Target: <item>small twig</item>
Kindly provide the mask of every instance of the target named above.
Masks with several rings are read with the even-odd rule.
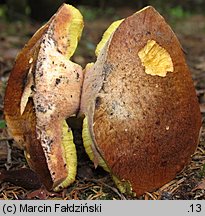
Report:
[[[5,166],[8,171],[12,165],[12,163],[11,152],[12,152],[10,144],[7,142],[7,150],[8,148],[7,157],[7,164],[6,162]]]
[[[154,200],[156,200],[157,199],[154,194],[147,192],[144,194],[150,197]]]
[[[198,148],[197,148],[200,152],[204,154],[205,150],[198,146]]]
[[[170,192],[172,193],[178,189],[180,187],[181,183],[183,183],[186,179],[187,178],[184,178],[180,179],[180,180],[176,182],[176,187],[173,188]]]
[[[160,188],[158,189],[161,191],[163,191],[169,187],[170,187],[178,181],[175,179],[171,181],[164,185]]]

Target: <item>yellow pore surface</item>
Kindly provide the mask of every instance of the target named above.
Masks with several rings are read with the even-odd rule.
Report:
[[[58,191],[69,186],[69,185],[75,181],[76,174],[77,170],[77,155],[75,145],[73,141],[73,135],[71,130],[69,129],[67,124],[65,120],[64,120],[62,128],[62,146],[64,150],[64,159],[65,157],[66,166],[68,171],[68,175],[66,179],[59,185],[55,188],[54,187],[54,191]]]
[[[88,155],[90,159],[90,160],[94,162],[95,158],[95,156],[92,148],[93,142],[90,132],[88,122],[88,117],[86,116],[83,121],[83,128],[82,132],[83,144],[85,148],[85,150]],[[102,157],[99,154],[97,160],[98,161],[98,165],[102,167],[105,171],[110,172],[110,171]]]
[[[117,29],[124,19],[123,19],[116,21],[112,23],[104,33],[102,38],[100,42],[98,44],[95,51],[96,56],[98,56],[100,52],[101,51],[108,40],[113,32]]]
[[[146,45],[139,51],[138,55],[142,63],[142,64],[145,68],[145,73],[152,75],[157,75],[163,77],[165,77],[168,71],[169,72],[173,72],[174,70],[173,63],[171,58],[167,50],[162,47],[153,40],[148,40]]]
[[[68,25],[69,33],[68,33],[70,38],[69,39],[69,48],[66,55],[69,59],[72,56],[75,51],[77,47],[78,42],[81,36],[83,28],[83,18],[79,10],[74,7],[70,5],[66,5],[67,7],[71,12],[72,16],[72,20]]]

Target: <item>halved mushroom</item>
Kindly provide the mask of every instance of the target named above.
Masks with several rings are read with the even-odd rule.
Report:
[[[149,6],[112,26],[108,29],[109,35],[105,34],[107,40],[103,39],[105,43],[99,47],[97,61],[93,66],[87,68],[84,80],[82,93],[80,113],[85,116],[83,127],[83,140],[87,152],[96,165],[100,164],[113,175],[119,189],[124,192],[134,193],[138,196],[147,191],[152,191],[166,183],[175,177],[189,161],[197,146],[201,121],[201,116],[193,82],[180,44],[174,33],[162,17],[154,8]]]
[[[65,187],[74,181],[76,173],[77,161],[76,150],[73,141],[72,132],[66,122],[66,118],[76,114],[79,107],[81,90],[83,78],[82,67],[69,60],[75,50],[83,28],[83,18],[79,11],[75,8],[69,5],[64,4],[57,12],[29,41],[17,57],[16,62],[10,76],[5,94],[4,109],[5,118],[9,129],[14,138],[25,151],[25,155],[30,166],[40,177],[41,180],[48,189],[58,190],[62,187]]]

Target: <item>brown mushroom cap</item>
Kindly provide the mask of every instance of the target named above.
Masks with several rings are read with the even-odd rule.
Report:
[[[63,183],[70,174],[75,175],[69,180],[69,184],[75,177],[77,162],[75,148],[72,139],[72,132],[66,129],[65,119],[75,114],[79,108],[81,89],[83,77],[82,68],[69,60],[75,50],[83,28],[83,21],[82,16],[78,10],[69,5],[64,4],[43,28],[42,27],[30,40],[17,57],[16,62],[10,76],[5,94],[4,109],[5,118],[9,129],[14,138],[25,151],[26,157],[30,166],[35,172],[39,174],[40,178],[47,188],[51,189],[56,187]],[[74,170],[68,163],[69,160],[73,161]],[[72,149],[66,146],[65,142],[72,146]],[[70,159],[67,154],[71,154],[74,159]]]
[[[140,195],[147,191],[152,191],[166,183],[175,177],[189,161],[197,146],[201,121],[201,116],[193,82],[188,68],[185,61],[184,55],[179,42],[175,35],[163,18],[153,7],[148,7],[125,19],[113,33],[101,51],[95,64],[86,72],[83,86],[81,104],[81,112],[87,117],[90,136],[92,140],[92,148],[95,155],[100,155],[104,160],[112,174],[122,181],[129,181],[136,195]]]

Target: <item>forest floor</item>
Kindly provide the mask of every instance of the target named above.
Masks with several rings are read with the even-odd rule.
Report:
[[[10,22],[0,21],[0,194],[0,199],[94,199],[136,199],[122,194],[117,190],[109,175],[100,168],[94,169],[93,165],[89,160],[84,151],[82,145],[82,140],[78,139],[76,142],[77,147],[81,155],[79,158],[78,171],[76,181],[68,188],[59,193],[47,192],[44,188],[29,190],[5,181],[7,179],[1,175],[5,170],[16,170],[23,167],[28,167],[22,151],[17,148],[15,143],[12,138],[8,135],[7,129],[4,125],[3,116],[3,99],[7,81],[15,59],[16,55],[35,31],[39,28],[40,24],[31,21],[27,22]],[[160,188],[154,192],[150,193],[148,192],[137,199],[148,200],[183,199],[187,200],[194,199],[205,199],[205,106],[205,16],[199,15],[194,15],[181,19],[174,23],[170,22],[180,41],[186,54],[186,58],[193,78],[196,91],[200,104],[203,121],[202,131],[198,147],[189,164],[182,172],[177,175],[175,179]],[[95,46],[99,41],[104,31],[115,18],[125,17],[135,12],[130,9],[116,11],[116,16],[95,17],[95,23],[91,20],[86,20],[84,34],[79,46],[82,47],[77,50],[73,60],[83,66],[87,63],[95,60],[94,54]],[[76,130],[75,133],[81,132]]]

